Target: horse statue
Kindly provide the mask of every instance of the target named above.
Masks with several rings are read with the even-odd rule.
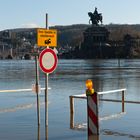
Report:
[[[100,21],[102,25],[102,18],[103,20],[102,15],[100,12],[98,15],[97,9],[96,7],[94,13],[90,12],[88,12],[89,18],[90,16],[89,25],[91,20],[93,26],[94,25],[99,25],[99,23]]]

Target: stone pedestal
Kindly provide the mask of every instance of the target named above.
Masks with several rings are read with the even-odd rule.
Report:
[[[109,32],[105,27],[101,26],[96,26],[92,25],[92,26],[86,29],[83,34],[84,36],[84,40],[81,47],[81,54],[83,58],[102,58],[106,57],[104,55],[107,50],[107,49],[109,46],[108,42],[109,40]]]

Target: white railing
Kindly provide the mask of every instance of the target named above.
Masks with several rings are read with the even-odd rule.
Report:
[[[126,91],[126,88],[122,89],[112,90],[109,91],[97,92],[98,95],[105,94],[115,93],[118,92],[122,92]]]
[[[4,93],[17,92],[28,92],[33,91],[34,93],[33,89],[13,89],[11,90],[0,90],[0,93]],[[45,88],[40,88],[40,90],[45,90]],[[52,88],[47,88],[50,89]]]
[[[121,113],[117,113],[117,114],[104,117],[105,118],[101,118],[98,120],[106,120],[110,118],[110,119],[118,117],[120,117],[120,115],[124,115],[126,112],[124,110],[124,102],[125,104],[124,98],[124,94],[126,90],[126,88],[122,88],[124,89],[111,90],[109,91],[97,92],[97,95],[101,95],[113,93],[121,93],[122,95],[122,100],[118,100],[122,103],[122,111]],[[69,96],[70,100],[70,128],[73,129],[74,129],[74,98],[84,99],[88,99],[87,98],[86,94],[82,94],[78,95],[73,95]],[[112,99],[108,99],[107,101],[111,101],[112,103],[113,101]],[[101,99],[101,101],[106,101],[106,100],[107,99],[103,100],[105,99]],[[116,99],[115,101],[117,101]]]

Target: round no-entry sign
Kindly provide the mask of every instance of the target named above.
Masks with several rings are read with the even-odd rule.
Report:
[[[58,61],[58,59],[56,53],[51,49],[48,48],[44,50],[40,53],[39,59],[40,65],[41,70],[45,73],[52,73],[56,68]]]

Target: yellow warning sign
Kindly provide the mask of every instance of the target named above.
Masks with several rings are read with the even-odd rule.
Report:
[[[49,46],[50,47],[56,47],[57,45],[57,30],[50,29],[52,30],[44,29],[38,29],[37,32],[37,45],[40,47],[45,47]]]

